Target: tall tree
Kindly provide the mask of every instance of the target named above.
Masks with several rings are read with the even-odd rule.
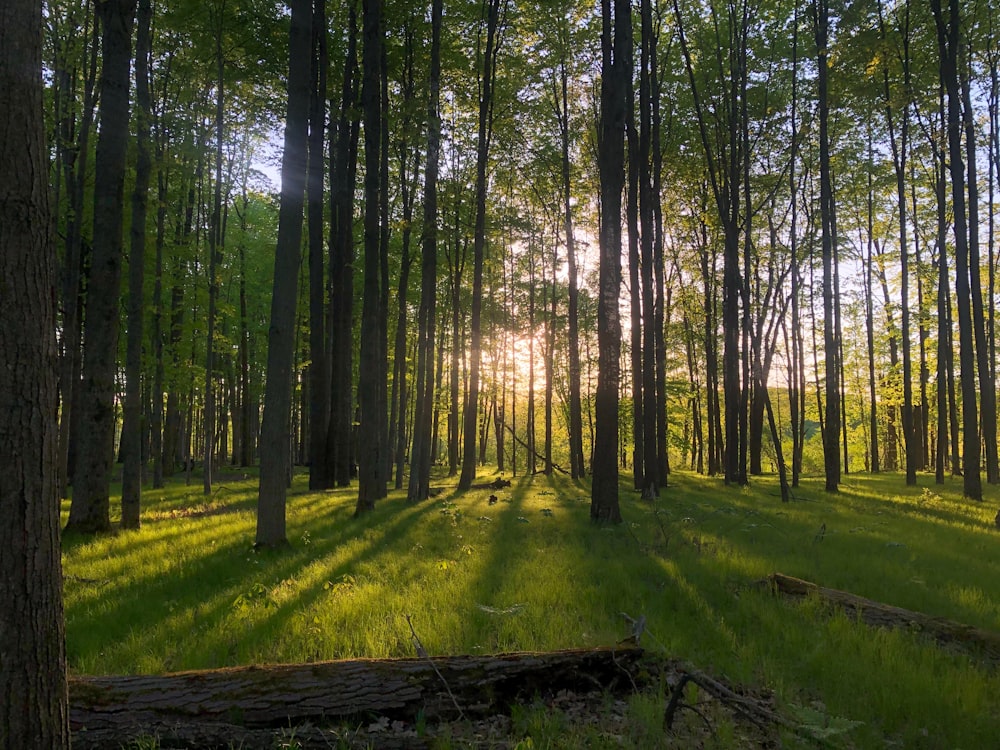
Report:
[[[82,24],[74,15],[67,20],[68,27],[81,32],[80,37],[85,40],[83,58],[79,64],[84,68],[83,99],[75,116],[68,101],[61,105],[59,128],[59,150],[67,193],[65,236],[62,276],[61,360],[60,381],[59,475],[60,497],[67,497],[72,472],[69,462],[71,451],[72,427],[78,419],[76,408],[80,392],[81,344],[82,334],[81,319],[82,296],[84,202],[89,169],[90,145],[95,111],[99,42],[98,23],[91,13],[91,3],[83,6],[84,18]],[[61,64],[56,64],[56,80],[59,93],[69,98],[73,89],[71,81],[75,78],[75,65],[60,58]],[[57,104],[63,100],[57,95]]]
[[[569,84],[570,25],[568,21],[558,25],[560,58],[553,84],[553,99],[559,128],[560,144],[560,167],[563,226],[566,247],[568,298],[567,318],[569,386],[568,403],[569,417],[568,434],[571,477],[575,479],[585,475],[581,391],[581,367],[579,345],[579,280],[571,185],[572,162],[570,156],[570,107]]]
[[[325,323],[324,228],[324,147],[326,131],[327,71],[328,64],[326,2],[316,2],[313,10],[311,72],[309,120],[307,195],[310,333],[309,343],[310,351],[309,384],[311,393],[309,418],[310,464],[309,485],[312,490],[331,487],[327,447],[330,413],[330,390],[331,382],[326,353],[327,347]]]
[[[142,356],[145,307],[144,291],[146,224],[149,186],[152,168],[150,149],[150,128],[151,106],[149,74],[152,11],[151,0],[139,0],[137,20],[135,73],[136,81],[136,151],[135,182],[132,195],[132,212],[130,236],[128,324],[127,328],[126,385],[123,413],[122,438],[122,454],[123,466],[121,527],[133,529],[140,526],[141,489],[143,465],[142,454]]]
[[[814,0],[812,7],[815,38],[817,47],[817,103],[819,127],[820,206],[823,277],[823,320],[825,359],[825,415],[823,436],[825,477],[825,487],[828,492],[837,492],[841,474],[840,451],[841,401],[840,378],[840,360],[841,344],[837,310],[839,306],[835,285],[837,242],[835,228],[829,130],[829,0]]]
[[[298,276],[300,262],[307,156],[310,79],[312,6],[311,0],[292,0],[289,39],[288,91],[281,173],[282,185],[270,320],[264,412],[261,431],[261,457],[256,538],[256,545],[264,547],[275,547],[287,544],[285,512],[290,455],[290,424]]]
[[[87,438],[79,441],[74,480],[74,489],[68,527],[83,532],[98,532],[110,529],[110,493],[115,425],[115,382],[119,329],[119,296],[121,281],[124,187],[129,126],[129,98],[132,30],[137,0],[108,0],[95,6],[102,28],[102,70],[100,80],[100,128],[97,146],[94,194],[94,235],[84,337],[83,381],[79,433]]]
[[[600,115],[598,145],[598,165],[600,180],[601,203],[598,317],[598,382],[595,397],[595,433],[593,445],[591,504],[590,517],[595,522],[621,522],[618,477],[619,398],[621,333],[618,309],[621,277],[622,190],[624,186],[624,142],[628,86],[632,73],[632,50],[631,9],[629,0],[602,0],[602,74],[600,88]]]
[[[916,430],[913,408],[911,343],[910,338],[910,305],[909,301],[910,275],[906,181],[909,152],[910,97],[912,87],[910,49],[910,4],[906,1],[901,10],[902,18],[897,18],[900,37],[899,57],[902,68],[903,101],[900,112],[895,112],[890,81],[888,64],[883,66],[883,90],[886,120],[896,177],[897,207],[899,217],[901,342],[903,390],[902,421],[904,434],[906,477],[907,485],[916,485],[916,471],[919,460],[919,436]],[[883,39],[886,35],[882,5],[880,1],[879,8],[880,31]]]
[[[385,496],[383,443],[382,436],[385,425],[381,418],[379,406],[381,360],[385,339],[381,334],[380,307],[381,283],[381,191],[382,109],[381,86],[383,27],[381,0],[363,0],[362,102],[365,140],[364,215],[364,286],[362,308],[358,395],[360,415],[358,450],[359,490],[355,514],[359,515],[374,509],[375,501]]]
[[[506,11],[507,0],[484,0],[486,35],[481,62],[475,193],[475,222],[473,242],[473,278],[470,325],[470,344],[469,385],[464,412],[462,469],[458,489],[469,489],[476,475],[476,452],[475,447],[478,419],[482,338],[481,318],[484,259],[486,242],[487,172],[493,123],[494,91],[502,31],[501,10]]]
[[[969,235],[962,136],[962,104],[959,74],[961,35],[961,18],[958,0],[949,0],[946,15],[940,0],[930,0],[938,41],[940,78],[947,94],[947,139],[948,165],[951,176],[956,279],[955,290],[958,315],[960,371],[962,402],[962,457],[963,491],[968,498],[982,500],[982,488],[980,468],[980,441],[978,432],[976,374],[973,323],[971,305]]]
[[[408,497],[411,502],[429,498],[429,484],[432,448],[432,420],[435,401],[434,372],[434,352],[436,307],[438,214],[437,216],[437,187],[440,147],[440,104],[442,0],[433,0],[431,10],[431,40],[427,111],[427,140],[421,244],[421,296],[418,311],[418,347],[415,389],[416,393]]]
[[[60,552],[57,453],[57,361],[55,313],[56,263],[52,232],[43,110],[41,35],[42,4],[33,0],[16,0],[0,5],[0,207],[0,373],[0,461],[4,468],[0,476],[0,593],[4,603],[0,617],[0,695],[0,746],[13,750],[70,748]]]
[[[357,166],[360,119],[357,112],[357,19],[356,2],[350,2],[348,9],[347,49],[345,54],[340,109],[335,132],[330,137],[330,175],[331,197],[329,325],[330,341],[331,405],[327,442],[328,460],[336,486],[349,486],[352,472],[353,420],[354,316],[354,188]]]

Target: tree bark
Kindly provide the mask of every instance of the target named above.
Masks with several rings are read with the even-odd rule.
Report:
[[[131,35],[137,0],[109,0],[96,6],[101,23],[103,65],[100,81],[100,125],[96,156],[93,256],[84,333],[84,351],[79,434],[85,438],[79,441],[74,478],[74,489],[68,527],[83,532],[92,533],[110,530],[110,500],[115,422],[115,381],[119,328],[119,297],[121,284],[123,200],[127,145],[129,134],[129,89],[131,54]]]
[[[353,233],[354,211],[354,186],[356,177],[360,123],[357,112],[357,21],[356,2],[349,5],[348,24],[348,45],[345,57],[340,112],[335,136],[330,138],[331,229],[330,250],[330,310],[329,315],[331,394],[331,411],[327,441],[328,461],[336,486],[349,486],[353,469],[352,462],[354,339],[354,242]]]
[[[56,257],[53,243],[43,107],[42,60],[42,3],[16,0],[0,5],[0,203],[0,373],[0,466],[0,579],[0,651],[3,661],[0,678],[0,746],[12,750],[39,748],[68,749],[69,737],[59,529],[59,495],[57,399],[58,352],[55,339]]]
[[[610,690],[633,687],[632,676],[644,651],[634,647],[536,653],[381,660],[357,660],[188,672],[159,676],[80,677],[70,681],[71,718],[78,742],[95,736],[119,743],[154,728],[227,726],[245,730],[286,727],[306,723],[328,724],[368,715],[385,716],[395,720],[415,720],[419,714],[431,721],[485,715],[506,709],[541,692],[578,688],[581,681]]]
[[[487,175],[493,118],[494,91],[501,32],[501,8],[506,9],[506,0],[487,0],[486,4],[486,41],[483,51],[480,87],[475,194],[475,224],[473,242],[473,277],[470,324],[470,350],[469,389],[465,400],[462,468],[458,485],[459,491],[471,487],[476,474],[476,455],[475,444],[478,424],[481,354],[481,318],[484,260],[486,239]]]
[[[309,489],[325,489],[332,486],[330,467],[328,463],[327,439],[329,435],[331,379],[328,365],[326,328],[324,256],[324,146],[326,133],[328,52],[327,43],[326,2],[316,2],[313,9],[307,180],[307,207],[310,329],[309,336],[310,359],[309,382],[311,393],[309,420]]]
[[[814,0],[813,7],[815,36],[817,47],[819,134],[820,204],[823,274],[823,323],[825,358],[825,417],[823,431],[825,486],[827,492],[838,492],[841,475],[840,446],[841,402],[840,377],[840,332],[836,323],[838,302],[835,287],[836,245],[829,137],[828,53],[829,15],[828,0]]]
[[[429,498],[429,482],[434,438],[432,427],[435,402],[435,370],[434,363],[437,290],[437,268],[438,204],[437,183],[439,168],[441,123],[439,102],[441,67],[441,32],[443,9],[443,0],[433,0],[431,11],[432,35],[428,86],[427,121],[427,144],[424,189],[423,224],[421,238],[421,297],[418,312],[418,345],[415,407],[408,498],[411,502]],[[439,359],[438,372],[441,368]]]
[[[982,486],[980,468],[980,445],[977,414],[976,361],[973,340],[973,316],[971,308],[969,237],[962,139],[961,102],[958,67],[961,30],[958,0],[949,0],[947,19],[942,10],[941,0],[931,0],[938,40],[940,77],[947,94],[947,127],[948,161],[952,185],[953,219],[956,276],[955,289],[958,316],[962,403],[962,454],[963,492],[968,498],[982,500]]]
[[[618,420],[621,336],[618,307],[621,282],[621,196],[624,183],[624,141],[627,103],[626,94],[632,73],[632,47],[631,8],[628,0],[602,0],[602,70],[598,157],[601,197],[598,306],[598,382],[595,397],[595,429],[592,465],[591,520],[600,523],[621,523],[617,458],[619,430]]]
[[[385,426],[380,416],[379,397],[380,362],[384,340],[380,335],[380,326],[381,171],[380,166],[382,117],[380,76],[383,39],[382,0],[363,0],[362,102],[365,140],[364,276],[360,346],[358,395],[360,414],[358,437],[358,459],[359,485],[355,516],[374,510],[375,501],[385,496],[382,448],[382,432]]]
[[[289,439],[298,279],[306,171],[310,74],[312,6],[310,0],[292,0],[291,11],[288,93],[282,162],[282,187],[270,319],[264,413],[261,432],[261,458],[256,537],[256,544],[265,548],[287,545],[285,512],[289,458]]]
[[[152,167],[150,153],[150,128],[151,106],[149,72],[152,12],[151,0],[138,0],[135,70],[136,74],[136,152],[135,182],[132,195],[132,211],[130,235],[128,316],[126,354],[126,381],[121,442],[123,463],[121,528],[138,529],[140,525],[141,495],[143,464],[141,445],[142,437],[142,358],[145,309],[144,291],[146,224],[149,186]]]

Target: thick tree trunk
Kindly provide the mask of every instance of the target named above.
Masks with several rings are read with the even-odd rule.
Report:
[[[69,737],[59,531],[57,387],[58,355],[55,336],[56,262],[52,231],[43,109],[41,3],[18,0],[0,5],[0,219],[0,389],[0,519],[0,653],[2,657],[0,677],[0,747],[16,750],[39,748],[62,750],[69,747]]]
[[[363,0],[362,103],[365,135],[364,224],[364,283],[360,345],[358,397],[360,413],[358,452],[359,489],[355,515],[374,510],[375,501],[384,496],[382,442],[383,422],[380,417],[379,400],[380,361],[384,339],[380,335],[380,296],[381,292],[380,241],[381,129],[384,125],[381,112],[380,77],[383,31],[381,0]]]

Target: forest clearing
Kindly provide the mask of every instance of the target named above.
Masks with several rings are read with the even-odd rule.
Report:
[[[879,631],[815,599],[789,602],[757,585],[775,570],[909,609],[1000,633],[1000,580],[996,575],[996,492],[981,504],[962,499],[959,482],[934,490],[904,487],[901,476],[850,475],[834,500],[816,479],[805,482],[791,503],[781,503],[773,476],[740,490],[687,472],[676,475],[662,498],[652,503],[623,490],[625,523],[607,528],[589,523],[587,487],[563,477],[515,477],[509,489],[456,492],[454,482],[434,480],[442,494],[415,506],[395,492],[371,514],[354,519],[352,494],[346,490],[311,492],[299,472],[289,494],[289,549],[253,551],[255,480],[225,479],[206,502],[197,486],[174,482],[150,495],[141,530],[94,539],[73,535],[65,540],[67,639],[71,675],[137,674],[335,659],[417,657],[413,633],[430,656],[613,647],[633,632],[627,617],[646,620],[640,643],[650,655],[677,660],[739,686],[773,695],[774,711],[807,734],[772,725],[769,736],[784,737],[786,747],[814,747],[810,726],[828,747],[988,748],[1000,733],[1000,678],[995,665],[957,644],[944,648],[915,628]],[[749,721],[717,709],[705,723],[691,712],[684,720],[698,729],[673,735],[662,726],[670,688],[657,682],[625,693],[624,723],[574,715],[551,694],[527,695],[502,733],[478,747],[753,747],[763,735]],[[420,740],[430,747],[474,746],[455,716],[453,728],[423,726]],[[339,724],[337,736],[381,747],[377,714]],[[417,731],[411,719],[396,732]]]

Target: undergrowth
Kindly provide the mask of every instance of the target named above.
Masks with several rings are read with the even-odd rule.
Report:
[[[413,506],[395,492],[366,517],[354,519],[355,490],[308,492],[304,475],[296,476],[288,505],[289,550],[254,552],[256,480],[229,480],[207,499],[196,486],[173,483],[163,490],[145,490],[142,530],[93,538],[72,536],[63,539],[68,656],[75,674],[150,673],[241,664],[415,655],[407,617],[429,654],[482,653],[611,645],[629,635],[629,618],[646,617],[643,645],[739,683],[775,690],[780,709],[854,747],[988,748],[1000,737],[1000,680],[994,670],[906,631],[877,631],[811,602],[788,604],[753,584],[775,570],[887,603],[1000,631],[1000,589],[996,489],[983,504],[966,501],[957,483],[905,488],[900,475],[849,476],[838,495],[827,495],[818,481],[806,481],[789,504],[779,502],[776,482],[765,477],[742,489],[691,474],[675,473],[657,501],[645,502],[622,485],[623,524],[597,527],[589,522],[589,487],[561,476],[517,478],[509,489],[459,492],[444,478],[439,497]],[[632,746],[658,746],[664,696],[637,696],[628,709]],[[565,746],[556,740],[571,731],[555,712],[543,716],[528,706],[511,720],[528,746]],[[721,721],[713,733],[713,746],[725,747],[733,728]]]

